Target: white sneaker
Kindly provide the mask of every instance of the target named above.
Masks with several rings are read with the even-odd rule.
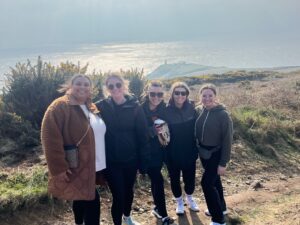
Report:
[[[204,213],[206,214],[204,215],[211,217],[211,215],[208,209],[206,209]],[[228,213],[228,212],[226,209],[224,212],[223,210],[223,215],[227,215]]]
[[[226,223],[222,223],[222,224],[214,222],[211,222],[210,225],[226,225]]]
[[[184,213],[184,203],[182,197],[178,197],[180,198],[176,198],[177,203],[176,212],[177,215],[183,215]]]
[[[152,210],[151,212],[156,218],[161,219],[162,219],[162,217],[159,213],[157,207],[155,206]]]
[[[137,222],[133,220],[132,220],[130,216],[128,217],[123,216],[123,224],[126,225],[139,225],[141,224]]]
[[[188,206],[191,210],[195,212],[199,212],[199,208],[197,204],[191,195],[187,195],[186,197],[186,201]]]

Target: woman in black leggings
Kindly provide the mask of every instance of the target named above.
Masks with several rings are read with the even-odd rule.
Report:
[[[211,216],[212,220],[211,225],[225,225],[225,221],[224,216],[227,212],[220,176],[225,174],[226,168],[226,164],[229,162],[231,149],[233,128],[232,127],[232,121],[225,107],[216,100],[217,91],[215,86],[211,84],[205,84],[200,90],[200,97],[202,105],[198,110],[200,114],[196,121],[195,128],[195,133],[199,148],[199,154],[204,169],[204,173],[202,177],[201,184],[204,194],[208,209],[206,215]]]
[[[151,190],[155,205],[152,212],[157,218],[162,219],[162,225],[168,225],[173,223],[173,220],[168,216],[166,208],[165,196],[164,189],[164,182],[163,177],[161,171],[163,165],[163,161],[165,149],[158,140],[157,131],[154,125],[154,121],[158,119],[165,120],[165,110],[166,106],[163,100],[164,95],[163,84],[159,81],[149,81],[145,88],[145,91],[143,95],[143,103],[142,105],[147,119],[148,125],[148,130],[150,138],[151,158],[147,169],[147,173],[150,178],[151,182]]]
[[[121,225],[123,223],[127,225],[137,225],[138,223],[132,220],[130,215],[134,194],[133,188],[135,183],[137,170],[144,171],[149,159],[149,155],[147,125],[145,115],[142,108],[136,99],[128,94],[128,82],[123,79],[118,73],[113,73],[108,76],[105,82],[105,86],[109,97],[95,104],[100,109],[100,113],[107,126],[105,137],[105,141],[107,161],[106,178],[113,197],[113,201],[111,211],[113,219],[114,225]]]

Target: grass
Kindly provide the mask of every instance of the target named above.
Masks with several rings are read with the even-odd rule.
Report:
[[[47,176],[44,168],[40,167],[36,167],[30,171],[17,171],[13,172],[8,175],[4,173],[0,174],[0,209],[0,213],[7,212],[11,212],[15,210],[23,207],[27,207],[33,205],[37,203],[42,203],[49,200],[47,193]]]

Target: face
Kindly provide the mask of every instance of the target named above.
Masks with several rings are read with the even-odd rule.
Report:
[[[154,108],[155,108],[162,102],[163,98],[163,93],[164,95],[162,87],[157,87],[151,86],[148,90],[148,94],[150,105]]]
[[[210,89],[204,89],[201,94],[201,101],[204,107],[209,108],[211,108],[215,106],[216,102],[216,96],[212,90]]]
[[[83,77],[77,77],[73,82],[70,89],[71,93],[79,102],[83,103],[90,97],[91,93],[91,86],[90,82],[87,78]]]
[[[117,79],[119,78],[111,77],[113,78],[108,79],[106,86],[110,94],[113,98],[119,98],[124,96],[124,86],[121,80]]]
[[[173,93],[173,97],[175,105],[180,107],[183,106],[184,103],[187,99],[187,93],[186,89],[182,87],[177,87],[179,88],[175,88]]]

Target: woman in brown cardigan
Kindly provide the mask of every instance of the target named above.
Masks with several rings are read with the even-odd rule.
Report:
[[[73,200],[73,210],[76,224],[95,225],[99,225],[100,215],[100,201],[99,196],[96,190],[95,179],[96,171],[100,171],[106,168],[104,142],[104,135],[106,130],[106,126],[101,118],[97,116],[97,108],[91,102],[91,80],[87,76],[78,74],[72,77],[69,83],[65,84],[61,90],[66,92],[65,95],[53,101],[45,113],[42,124],[41,133],[41,139],[47,162],[49,171],[48,192],[55,197],[66,200]],[[68,149],[72,149],[78,145],[77,165],[73,165],[67,161],[66,154]]]

